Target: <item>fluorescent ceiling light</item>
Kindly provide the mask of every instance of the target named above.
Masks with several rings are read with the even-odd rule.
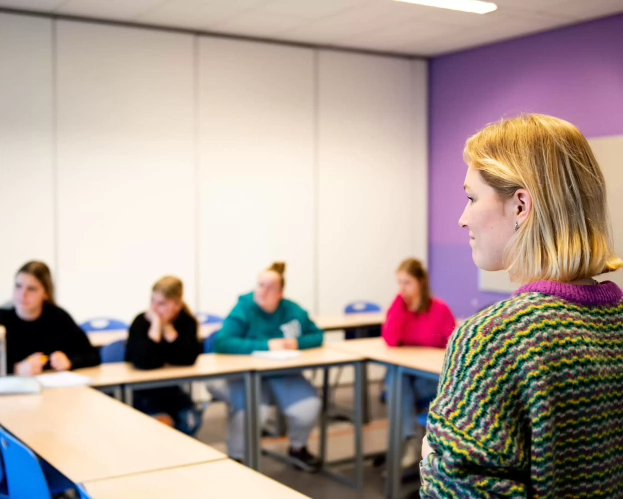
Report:
[[[497,10],[497,5],[494,3],[477,0],[395,0],[398,1],[421,5],[468,12],[472,13],[483,14]]]

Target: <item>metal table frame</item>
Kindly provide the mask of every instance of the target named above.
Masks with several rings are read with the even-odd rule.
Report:
[[[247,441],[251,441],[251,424],[254,414],[257,410],[253,404],[253,389],[252,385],[254,372],[250,370],[227,374],[213,374],[197,375],[153,381],[122,383],[115,385],[97,386],[93,387],[103,392],[111,394],[114,398],[133,407],[133,394],[134,390],[138,390],[174,386],[179,386],[184,383],[201,382],[205,382],[211,379],[244,379],[245,387],[245,398],[247,407],[251,407],[253,409],[245,411],[245,425]],[[253,464],[253,449],[246,445],[245,450],[245,464],[254,469]]]
[[[411,375],[426,379],[439,380],[440,375],[389,363],[377,361],[370,359],[367,361],[383,365],[388,368],[392,375],[392,384],[390,388],[391,392],[394,396],[388,396],[388,410],[389,428],[387,461],[388,477],[386,488],[386,497],[393,499],[401,498],[401,482],[402,474],[401,463],[402,459],[401,452],[401,443],[403,439],[402,431],[403,423],[403,401],[404,379],[404,375]]]
[[[331,362],[324,364],[291,368],[286,367],[263,371],[257,371],[253,372],[252,391],[252,403],[247,403],[247,407],[253,408],[248,413],[251,418],[251,438],[247,438],[246,449],[252,449],[251,468],[260,471],[261,447],[261,426],[258,415],[261,396],[261,386],[262,378],[270,376],[298,373],[306,369],[319,368],[323,370],[322,404],[320,426],[320,457],[322,464],[321,472],[339,482],[353,487],[359,490],[363,489],[363,415],[364,411],[363,398],[364,391],[363,378],[364,360],[347,362]],[[354,425],[355,433],[354,437],[355,465],[353,479],[327,469],[332,463],[326,463],[328,414],[329,410],[329,368],[352,365],[355,370],[354,397]],[[292,462],[288,456],[266,451],[270,456],[285,462]]]

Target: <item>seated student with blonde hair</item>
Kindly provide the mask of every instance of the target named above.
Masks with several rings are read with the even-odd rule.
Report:
[[[623,268],[623,263],[614,252],[606,196],[606,181],[585,136],[571,123],[549,116],[529,114],[491,124],[468,140],[463,155],[468,166],[464,188],[469,201],[458,223],[468,232],[473,259],[478,268],[488,271],[508,271],[512,280],[522,286],[511,298],[489,307],[464,323],[449,342],[437,397],[429,409],[428,438],[432,451],[421,465],[421,497],[504,497],[509,498],[548,497],[623,497],[623,292],[614,282],[596,282],[593,276]]]
[[[323,342],[323,332],[310,319],[307,312],[295,303],[284,298],[285,281],[284,277],[285,263],[275,263],[260,275],[255,292],[243,296],[227,318],[217,336],[216,352],[227,354],[250,354],[255,351],[308,349],[321,346]],[[308,471],[318,471],[320,461],[307,450],[307,442],[319,415],[321,404],[315,388],[300,373],[264,378],[262,385],[262,403],[260,407],[260,420],[264,423],[268,416],[268,406],[274,400],[286,416],[288,424],[288,434],[290,441],[289,455],[296,463],[297,468]],[[212,394],[230,405],[228,436],[228,451],[231,458],[241,461],[244,454],[244,421],[245,395],[243,381],[238,380],[225,383],[209,383],[208,388]]]
[[[130,328],[125,361],[132,363],[137,369],[157,369],[167,364],[185,366],[194,364],[200,351],[197,335],[198,323],[183,299],[183,282],[176,277],[166,276],[155,283],[152,289],[151,304],[149,309],[135,318]],[[193,421],[193,401],[179,386],[172,387],[156,388],[136,391],[134,395],[134,406],[139,410],[155,417],[162,422],[190,434],[195,433],[201,421]]]
[[[432,296],[427,269],[418,259],[408,258],[401,263],[396,272],[398,295],[388,311],[386,320],[382,329],[382,335],[387,345],[392,347],[407,346],[416,346],[438,348],[445,348],[456,326],[456,320],[448,305],[442,300]],[[403,438],[408,442],[416,427],[415,422],[416,410],[426,410],[437,392],[437,381],[429,379],[407,375],[403,382],[405,386],[403,394]],[[410,442],[414,445],[406,446],[408,452],[403,459],[402,466],[407,467],[419,461],[419,447],[422,438],[421,436]],[[392,378],[389,374],[386,379],[386,387],[390,400],[393,395],[391,391]]]
[[[62,371],[98,365],[100,361],[98,353],[91,345],[86,335],[67,312],[55,304],[54,287],[50,270],[44,262],[32,261],[22,266],[18,271],[15,278],[13,306],[7,309],[0,309],[0,324],[6,327],[7,372],[25,376],[32,376],[40,374],[46,369]]]

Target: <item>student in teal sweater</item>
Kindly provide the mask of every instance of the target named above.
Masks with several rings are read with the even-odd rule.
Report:
[[[322,346],[324,333],[310,319],[308,313],[295,303],[284,298],[285,281],[284,277],[285,263],[275,263],[260,275],[255,292],[243,296],[227,318],[216,339],[216,352],[226,354],[250,354],[255,351],[280,350],[301,350]],[[263,380],[262,389],[262,403],[260,407],[260,418],[263,424],[267,418],[269,405],[275,403],[288,419],[289,455],[296,460],[298,469],[315,472],[319,469],[320,461],[307,450],[307,441],[319,415],[321,404],[315,388],[300,374],[271,377]],[[244,385],[241,380],[221,382],[215,382],[208,385],[210,392],[218,398],[226,401],[230,407],[228,435],[228,453],[233,459],[242,460],[244,453],[244,418],[245,400]]]

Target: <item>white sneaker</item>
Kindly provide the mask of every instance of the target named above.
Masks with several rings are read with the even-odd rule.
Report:
[[[403,469],[409,468],[415,465],[419,461],[418,456],[417,441],[419,440],[416,438],[411,438],[405,442],[405,448],[402,460],[401,465]]]

